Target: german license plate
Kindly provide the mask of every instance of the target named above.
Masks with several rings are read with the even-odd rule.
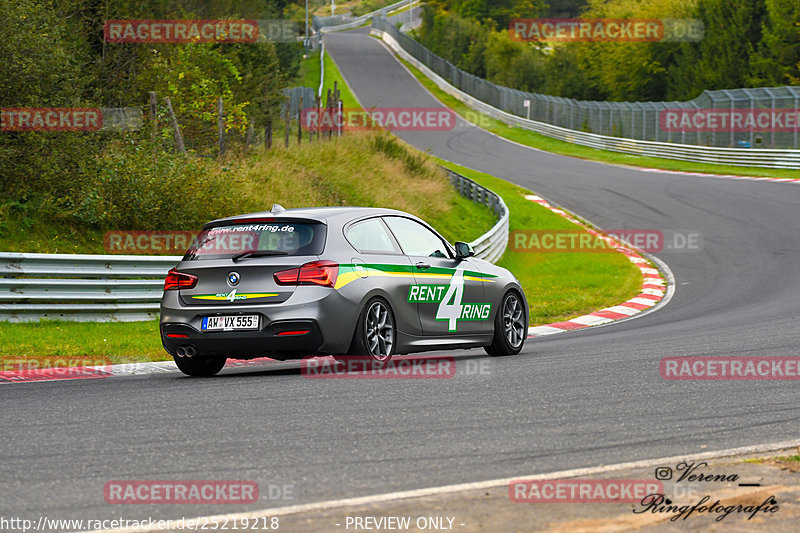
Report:
[[[203,317],[201,328],[204,331],[210,331],[219,330],[223,331],[240,330],[249,330],[258,329],[259,325],[259,320],[258,315],[234,315],[230,316],[217,316]]]

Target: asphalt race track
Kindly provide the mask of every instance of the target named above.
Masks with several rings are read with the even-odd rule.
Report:
[[[524,186],[605,228],[648,228],[702,233],[702,250],[658,253],[676,275],[677,291],[671,302],[658,312],[618,324],[530,340],[520,356],[501,359],[482,358],[482,351],[459,352],[458,375],[448,380],[313,380],[304,378],[294,366],[227,371],[215,379],[189,379],[179,374],[0,386],[4,446],[0,455],[0,514],[4,516],[76,518],[176,518],[230,512],[553,471],[795,439],[800,430],[796,381],[662,381],[658,361],[665,356],[797,356],[800,319],[800,186],[788,184],[740,181],[637,171],[542,153],[509,143],[472,126],[448,132],[403,132],[399,136],[419,148]],[[439,105],[366,29],[326,35],[327,48],[364,106],[427,107]],[[102,490],[106,481],[123,479],[224,479],[258,481],[262,500],[250,505],[108,505]],[[291,495],[269,499],[269,485],[291,485]]]

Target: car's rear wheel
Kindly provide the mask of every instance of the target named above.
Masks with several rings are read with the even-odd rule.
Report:
[[[209,356],[180,357],[176,355],[173,357],[177,366],[184,374],[195,377],[208,377],[213,376],[220,372],[226,363],[227,358],[223,357]]]
[[[395,351],[396,335],[394,316],[391,308],[387,301],[379,297],[375,297],[368,301],[358,319],[350,352],[354,356],[366,356],[376,362],[384,363],[390,360]]]
[[[491,356],[505,356],[519,353],[527,336],[527,320],[522,300],[517,292],[509,291],[503,296],[499,310],[495,318],[495,328],[493,340],[490,346],[485,347],[485,351]]]

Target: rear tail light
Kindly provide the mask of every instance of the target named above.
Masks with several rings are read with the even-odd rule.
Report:
[[[280,285],[308,285],[312,284],[316,285],[334,287],[338,276],[339,264],[332,261],[322,260],[307,263],[298,268],[290,269],[277,272],[273,275],[275,282]]]
[[[165,279],[164,286],[164,291],[168,290],[191,289],[197,284],[197,276],[180,272],[173,268],[168,273]]]

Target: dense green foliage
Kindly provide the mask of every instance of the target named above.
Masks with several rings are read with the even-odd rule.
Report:
[[[261,132],[268,119],[277,118],[282,100],[281,89],[292,84],[303,52],[300,43],[216,44],[123,44],[106,42],[103,34],[104,22],[115,19],[213,19],[217,18],[278,19],[295,7],[286,0],[149,0],[6,0],[0,3],[0,107],[59,107],[142,108],[145,119],[144,127],[134,132],[0,132],[0,215],[12,212],[24,213],[26,217],[52,217],[80,226],[142,227],[142,223],[165,225],[176,223],[175,207],[181,183],[213,195],[216,191],[202,188],[207,180],[190,158],[173,152],[173,133],[162,98],[169,97],[184,134],[187,148],[193,153],[214,153],[217,134],[216,98],[223,97],[229,143],[243,140],[249,125]],[[153,137],[148,119],[149,91],[157,92],[159,127]]]
[[[538,0],[431,0],[426,6],[421,27],[417,36],[423,44],[460,68],[496,83],[523,90],[580,99],[628,101],[689,100],[705,90],[800,84],[800,3],[796,0],[591,0],[587,2],[550,2],[549,9]],[[702,21],[705,28],[704,38],[698,42],[598,42],[539,43],[514,41],[507,30],[509,19],[554,16],[573,16],[579,8],[583,18],[696,18]]]

